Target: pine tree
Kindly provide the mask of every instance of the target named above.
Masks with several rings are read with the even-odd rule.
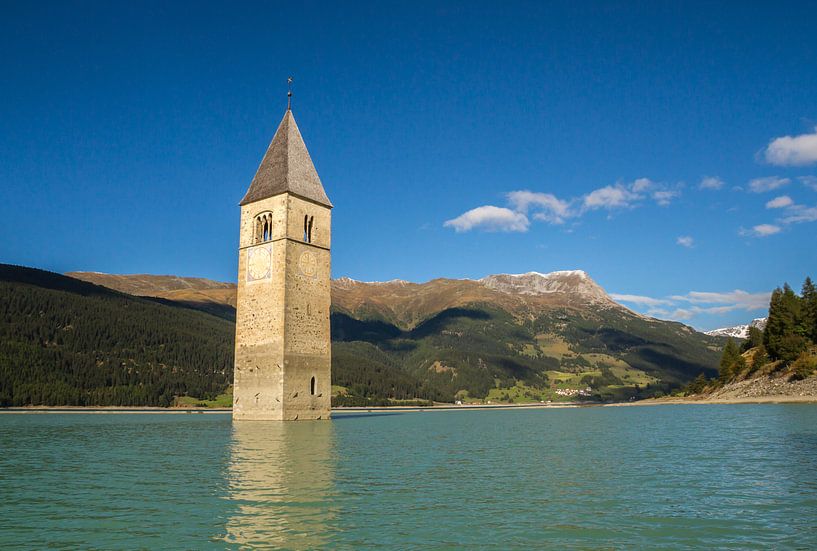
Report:
[[[801,318],[805,336],[810,339],[813,343],[817,343],[817,290],[810,277],[807,277],[803,285],[801,294],[802,306]]]
[[[729,382],[737,374],[739,366],[739,360],[743,359],[738,348],[733,339],[729,338],[724,348],[720,363],[719,376],[720,381],[723,383]]]
[[[748,331],[747,340],[743,344],[741,348],[743,351],[747,351],[752,348],[754,348],[763,344],[764,334],[763,336],[763,331],[754,326],[749,326]]]
[[[700,373],[693,381],[688,384],[685,390],[685,395],[692,395],[701,393],[707,386],[709,382],[704,373]]]
[[[791,288],[787,283],[782,290],[778,287],[772,294],[770,304],[769,315],[764,335],[764,343],[771,359],[789,361],[794,360],[805,347],[807,343],[803,334],[805,330],[801,322],[801,299]]]
[[[755,350],[755,352],[752,361],[752,371],[756,371],[762,367],[768,360],[768,356],[765,348],[761,342]]]
[[[767,321],[763,336],[763,343],[767,350],[774,349],[780,336],[783,332],[783,324],[781,308],[782,300],[782,290],[778,287],[771,294],[769,307]]]

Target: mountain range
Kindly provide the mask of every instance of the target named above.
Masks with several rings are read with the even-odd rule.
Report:
[[[398,279],[381,282],[364,282],[345,277],[331,281],[333,310],[353,314],[361,318],[387,321],[408,330],[426,319],[444,310],[482,302],[494,304],[519,316],[535,317],[542,310],[558,307],[583,308],[594,306],[604,309],[617,309],[642,317],[617,303],[584,271],[573,270],[547,273],[504,274],[490,275],[481,279],[435,279],[425,283],[414,283]],[[236,285],[202,278],[144,274],[124,275],[77,271],[64,275],[132,295],[159,298],[213,313],[223,310],[225,317],[234,318]]]
[[[394,399],[525,401],[569,399],[581,393],[606,400],[654,394],[680,387],[698,374],[715,375],[723,338],[702,334],[683,324],[644,317],[616,303],[586,272],[576,270],[547,273],[499,274],[476,280],[439,278],[422,284],[403,281],[363,282],[344,277],[332,281],[333,380],[339,403]],[[94,272],[73,272],[65,275],[126,293],[150,297],[166,304],[201,310],[229,321],[234,321],[235,284],[172,276],[102,274]]]
[[[743,324],[735,326],[715,329],[710,331],[706,331],[705,334],[712,336],[730,337],[737,339],[744,339],[748,338],[749,331],[750,327],[754,327],[762,331],[766,327],[767,318],[757,318],[753,320],[748,324]]]

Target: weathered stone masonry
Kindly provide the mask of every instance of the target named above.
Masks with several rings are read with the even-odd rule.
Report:
[[[233,418],[239,420],[282,420],[329,419],[331,404],[331,356],[329,316],[330,292],[331,203],[325,193],[291,112],[287,110],[241,204],[238,278]]]

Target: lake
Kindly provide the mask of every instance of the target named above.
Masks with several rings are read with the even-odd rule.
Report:
[[[332,421],[282,423],[248,422],[233,424],[228,414],[0,414],[0,548],[203,549],[277,548],[282,549],[436,549],[466,547],[484,549],[752,548],[817,549],[817,405],[768,405],[701,405],[473,411],[437,411],[373,414],[337,414]]]

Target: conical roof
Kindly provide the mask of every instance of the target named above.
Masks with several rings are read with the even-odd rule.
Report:
[[[287,192],[332,208],[332,205],[325,192],[291,111],[288,108],[265,154],[244,198],[239,203],[243,205]]]

